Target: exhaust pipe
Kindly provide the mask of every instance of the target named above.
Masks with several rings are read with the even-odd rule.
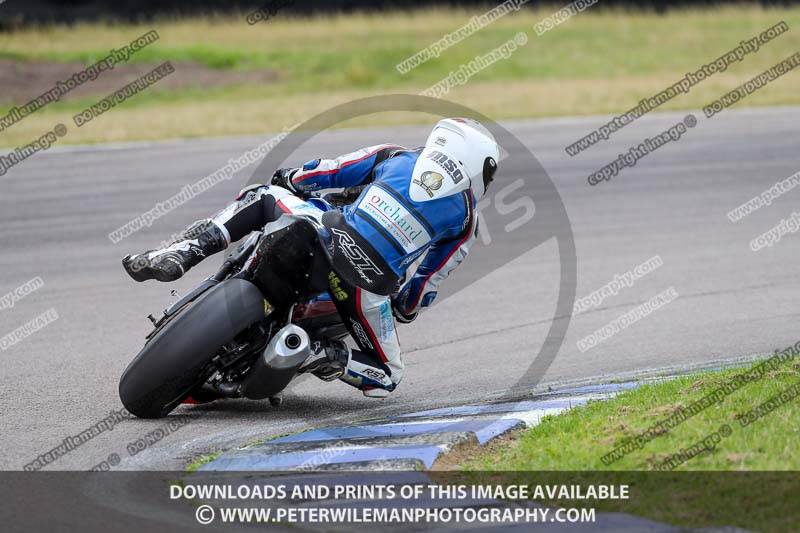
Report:
[[[276,395],[286,387],[295,375],[298,369],[311,353],[310,338],[305,330],[294,324],[289,324],[280,330],[272,339],[261,355],[256,361],[241,386],[241,395],[249,399],[258,400]]]

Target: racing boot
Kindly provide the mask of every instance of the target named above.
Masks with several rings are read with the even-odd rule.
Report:
[[[324,381],[331,381],[340,378],[344,375],[351,356],[351,351],[344,341],[331,339],[321,341],[317,341],[312,344],[312,353],[300,367],[297,373],[312,373],[316,376]]]
[[[346,372],[340,380],[362,391],[363,395],[370,398],[387,398],[396,386],[389,375],[387,375],[386,369],[376,365],[374,360],[368,355],[363,352],[355,350],[351,355]]]
[[[315,342],[312,346],[312,353],[300,367],[298,373],[312,373],[324,381],[331,381],[339,378],[346,383],[361,390],[365,397],[376,398],[387,398],[396,386],[383,370],[376,367],[369,361],[369,357],[358,351],[352,351],[342,340],[326,340],[321,342]]]
[[[210,220],[201,220],[189,227],[178,239],[161,249],[152,250],[139,254],[126,256],[122,261],[123,266],[132,279],[138,282],[154,279],[163,282],[175,281],[180,278],[191,268],[198,264],[206,257],[224,250],[228,244],[225,236],[222,230]]]

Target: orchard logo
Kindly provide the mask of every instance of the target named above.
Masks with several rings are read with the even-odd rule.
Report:
[[[431,236],[420,221],[407,209],[391,195],[376,185],[372,189],[368,201],[362,201],[358,208],[383,228],[402,246],[406,253],[411,253],[430,242]]]

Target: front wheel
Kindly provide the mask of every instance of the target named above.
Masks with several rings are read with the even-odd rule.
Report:
[[[238,334],[264,318],[266,309],[264,297],[256,286],[245,280],[236,278],[226,280],[212,288],[185,308],[158,332],[127,367],[120,379],[119,388],[120,399],[127,410],[139,418],[158,418],[167,415],[189,395],[190,391],[208,378],[206,368],[223,346],[233,340]]]

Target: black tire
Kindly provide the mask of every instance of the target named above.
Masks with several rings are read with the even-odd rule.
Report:
[[[248,327],[264,318],[265,300],[258,288],[249,282],[241,279],[229,279],[210,289],[185,308],[158,332],[127,367],[120,379],[119,388],[120,399],[127,410],[139,418],[158,418],[167,415],[189,395],[190,391],[208,378],[201,372],[224,344],[228,343]]]

